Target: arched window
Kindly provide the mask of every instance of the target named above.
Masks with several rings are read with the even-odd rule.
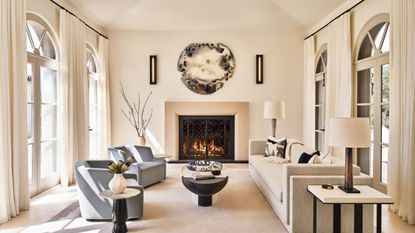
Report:
[[[317,58],[316,64],[315,77],[315,146],[317,150],[322,151],[324,150],[325,123],[325,85],[327,69],[327,46],[323,46],[319,51]]]
[[[355,112],[357,117],[369,117],[371,124],[371,147],[367,149],[357,149],[357,161],[363,172],[374,177],[375,181],[375,187],[386,192],[388,151],[389,141],[389,87],[390,76],[389,53],[389,35],[390,27],[388,15],[384,14],[376,17],[369,21],[359,36],[355,56],[356,83],[355,90]]]
[[[87,61],[86,65],[88,80],[89,100],[89,155],[90,159],[99,159],[98,152],[98,95],[98,83],[99,79],[97,69],[97,63],[96,54],[91,46],[87,43]]]
[[[57,99],[58,77],[58,54],[56,38],[50,26],[41,18],[33,14],[28,13],[26,25],[26,40],[28,61],[27,68],[27,106],[28,112],[27,116],[28,132],[28,163],[30,187],[30,191],[31,195],[38,193],[58,183],[57,164],[57,111],[58,103]]]

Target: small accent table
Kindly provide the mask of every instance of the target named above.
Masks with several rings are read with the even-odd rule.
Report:
[[[128,213],[127,208],[126,199],[137,195],[140,194],[140,190],[130,188],[126,188],[124,192],[125,193],[115,194],[110,191],[111,190],[106,190],[99,193],[100,196],[104,198],[111,199],[113,200],[113,205],[112,216],[113,224],[114,222],[112,233],[124,233],[128,231],[126,224],[126,222],[128,218]]]
[[[354,204],[354,233],[362,233],[363,225],[363,204],[376,204],[377,208],[376,215],[377,215],[376,228],[376,233],[381,233],[381,204],[392,204],[393,202],[391,197],[368,186],[364,185],[355,185],[354,187],[361,191],[358,193],[346,193],[336,186],[332,189],[323,189],[321,185],[309,185],[308,190],[313,196],[313,233],[317,233],[317,199],[324,204],[333,204],[333,233],[340,233],[341,229],[341,204]]]

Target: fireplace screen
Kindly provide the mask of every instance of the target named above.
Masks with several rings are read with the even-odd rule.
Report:
[[[234,160],[234,116],[179,116],[179,160],[197,160],[201,159],[216,160]]]

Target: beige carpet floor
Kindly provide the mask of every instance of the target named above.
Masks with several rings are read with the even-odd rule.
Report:
[[[219,194],[219,198],[217,203],[210,207],[199,207],[192,201],[190,192],[181,184],[179,169],[184,165],[174,164],[168,166],[168,180],[145,189],[144,200],[145,198],[144,218],[137,222],[131,222],[129,228],[131,231],[156,233],[160,232],[189,233],[197,232],[202,233],[210,233],[214,232],[221,233],[252,232],[271,233],[286,232],[284,227],[249,175],[247,168],[247,164],[227,164],[229,175],[229,182]]]
[[[287,232],[282,224],[248,174],[247,164],[227,164],[229,179],[228,183],[219,194],[218,202],[210,207],[199,207],[192,200],[191,193],[182,184],[180,178],[180,169],[184,164],[168,164],[166,180],[162,182],[146,188],[144,192],[144,216],[141,220],[127,222],[129,232],[156,233],[260,233],[274,233]],[[42,233],[47,232],[72,233],[102,233],[111,232],[113,222],[89,222],[79,216],[79,209],[76,196],[76,191],[72,190],[73,197],[72,202],[66,205],[65,209],[46,222],[38,222],[34,225],[20,230],[16,228],[4,232]],[[58,218],[62,215],[67,217]]]

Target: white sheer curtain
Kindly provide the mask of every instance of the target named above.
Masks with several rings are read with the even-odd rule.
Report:
[[[391,11],[391,66],[392,70],[391,75],[391,112],[390,118],[391,122],[390,143],[390,150],[388,158],[388,193],[393,197],[394,203],[391,209],[411,224],[415,224],[415,122],[415,1],[411,0],[392,0]]]
[[[66,10],[60,10],[60,43],[61,47],[60,66],[60,96],[59,100],[60,108],[59,110],[61,123],[60,121],[59,135],[63,138],[59,144],[60,152],[60,159],[61,183],[65,186],[74,182],[73,172],[74,168],[74,163],[78,160],[86,159],[88,151],[88,130],[89,126],[88,113],[88,85],[86,73],[86,50],[85,27],[82,22],[65,11]]]
[[[26,89],[26,72],[27,60],[25,35],[26,13],[25,0],[2,0],[0,3],[0,130],[0,224],[6,222],[12,217],[18,215],[20,210],[24,210],[29,209],[30,203],[28,185],[27,124]]]
[[[307,40],[304,41],[304,78],[303,103],[304,101],[303,110],[303,143],[307,146],[311,148],[315,148],[315,132],[314,134],[315,126],[315,82],[314,78],[315,72],[315,43],[314,36],[310,36]]]
[[[101,36],[99,38],[99,71],[98,69],[100,79],[98,85],[98,113],[99,117],[98,122],[99,127],[98,150],[99,157],[103,159],[108,159],[107,149],[111,144],[111,137],[110,114],[110,103],[109,86],[108,53],[108,40]]]
[[[352,78],[351,73],[352,69],[351,64],[351,46],[350,23],[350,13],[348,12],[337,19],[328,26],[329,34],[327,71],[326,88],[326,110],[325,119],[326,133],[330,131],[328,122],[331,117],[350,117],[352,108]],[[334,156],[340,157],[344,156],[344,152],[337,150],[331,150]],[[330,135],[325,136],[325,151],[328,151],[327,142]]]

